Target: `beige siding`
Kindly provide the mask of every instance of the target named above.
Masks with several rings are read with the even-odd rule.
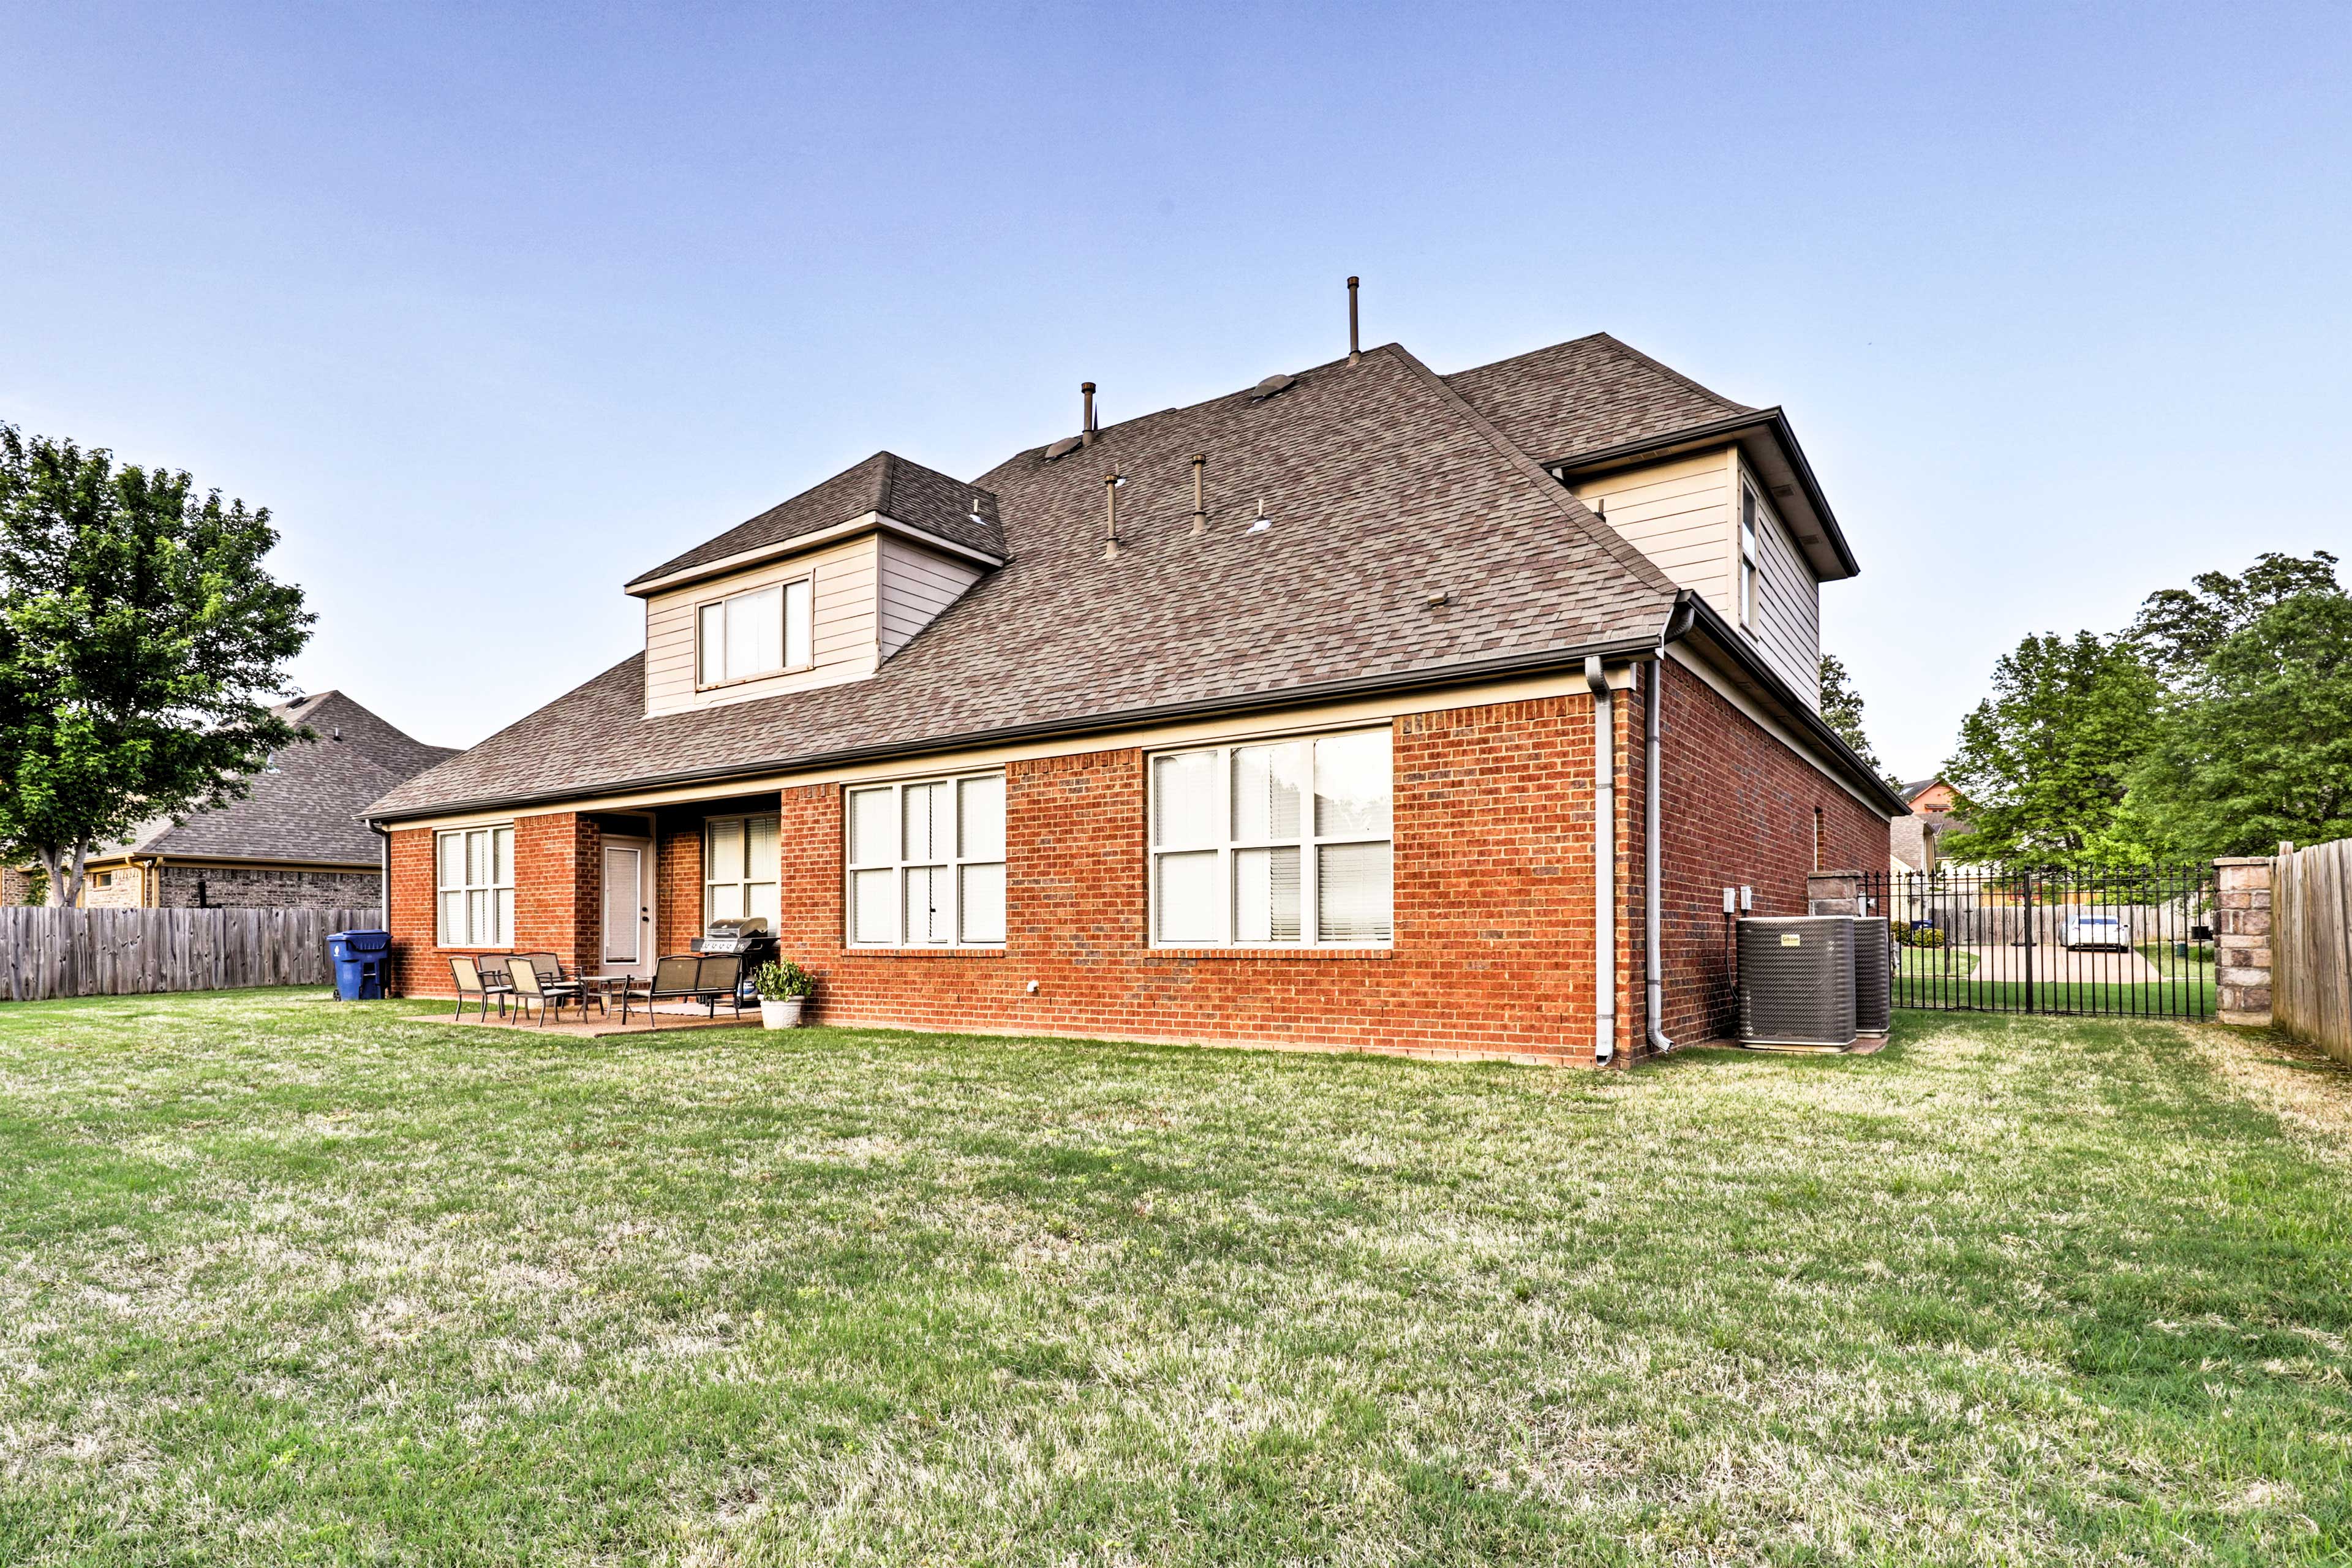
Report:
[[[1654,562],[1675,585],[1699,593],[1727,621],[1738,626],[1739,501],[1742,482],[1752,484],[1760,501],[1759,601],[1755,624],[1748,628],[1759,655],[1810,702],[1818,701],[1819,584],[1796,542],[1771,508],[1769,487],[1745,471],[1736,446],[1713,451],[1574,480],[1570,489]]]
[[[812,554],[762,565],[646,599],[646,700],[648,714],[669,713],[783,694],[869,677],[879,663],[879,618],[877,615],[878,542],[870,534]],[[699,691],[696,690],[695,620],[697,605],[736,592],[812,574],[814,664],[810,668]]]
[[[1721,450],[1575,480],[1570,489],[1658,565],[1675,585],[1697,592],[1728,619],[1734,618],[1732,562],[1736,560],[1728,452]]]
[[[1753,628],[1759,649],[1765,660],[1809,702],[1818,707],[1820,647],[1818,582],[1795,541],[1771,506],[1769,490],[1759,478],[1747,476],[1759,500],[1759,587],[1757,626]]]
[[[886,537],[880,541],[879,571],[879,655],[886,659],[894,655],[976,582],[982,574],[978,566],[947,559],[931,552]]]

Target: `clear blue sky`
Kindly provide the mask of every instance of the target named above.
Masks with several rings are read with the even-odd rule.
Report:
[[[1441,371],[1606,329],[1739,401],[1786,405],[1864,562],[1864,576],[1826,589],[1826,642],[1855,669],[1885,760],[1908,774],[1936,766],[1999,653],[2028,631],[2119,626],[2147,591],[2271,549],[2352,552],[2352,9],[2034,6],[1928,17],[1917,8],[951,5],[930,8],[85,6],[9,4],[0,143],[0,419],[179,468],[276,511],[280,574],[304,584],[321,619],[299,681],[342,688],[428,741],[469,743],[623,657],[641,635],[623,579],[884,446],[961,476],[1074,427],[1076,383],[1095,378],[1113,419],[1198,399],[1344,351],[1344,275],[1364,275],[1367,341],[1400,340]]]

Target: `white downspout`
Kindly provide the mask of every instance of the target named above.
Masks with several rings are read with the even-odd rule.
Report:
[[[1595,963],[1595,1061],[1605,1065],[1613,1059],[1616,1022],[1615,988],[1615,879],[1613,701],[1599,656],[1587,656],[1585,677],[1593,698]]]
[[[1663,963],[1661,948],[1661,710],[1665,644],[1662,631],[1656,655],[1644,672],[1646,714],[1644,804],[1645,987],[1647,1038],[1652,1050],[1662,1055],[1674,1049],[1674,1042],[1663,1033]]]

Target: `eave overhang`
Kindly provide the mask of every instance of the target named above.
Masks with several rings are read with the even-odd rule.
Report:
[[[1859,574],[1858,564],[1783,410],[1775,406],[1570,457],[1541,458],[1543,465],[1564,479],[1580,479],[1727,443],[1737,443],[1749,464],[1756,469],[1821,581],[1843,580]]]
[[[949,557],[992,569],[1003,565],[1010,556],[992,553],[943,537],[875,510],[773,543],[660,574],[641,576],[625,585],[625,594],[644,598],[838,543],[873,531],[890,534]]]

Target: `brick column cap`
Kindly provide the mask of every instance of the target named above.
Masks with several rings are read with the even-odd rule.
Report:
[[[2213,863],[2217,866],[2235,866],[2271,865],[2275,858],[2271,856],[2257,856],[2255,857],[2229,857],[2216,858]]]

